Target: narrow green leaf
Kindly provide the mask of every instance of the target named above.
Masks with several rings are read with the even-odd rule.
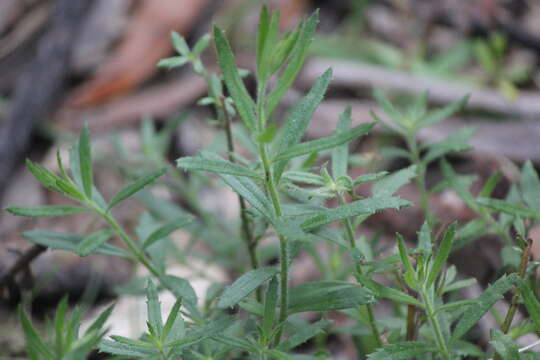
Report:
[[[432,249],[431,230],[427,221],[424,221],[424,222],[418,235],[418,248],[420,249],[426,259],[432,252]]]
[[[176,57],[171,57],[163,59],[161,59],[158,63],[158,67],[163,67],[169,69],[180,67],[184,65],[189,62],[189,59],[183,56],[174,56]]]
[[[504,294],[514,286],[520,279],[517,274],[514,273],[507,276],[503,276],[485,290],[476,300],[477,300],[476,304],[471,306],[464,312],[456,326],[452,335],[451,342],[458,340],[465,335],[498,300],[502,299]]]
[[[274,124],[276,123],[272,123],[267,126],[267,128],[257,137],[257,141],[260,143],[271,143],[274,138],[276,134],[277,128],[278,127]]]
[[[76,252],[80,255],[78,256],[84,257],[89,255],[93,253],[113,236],[114,233],[110,230],[104,229],[93,233],[85,237],[78,243],[76,247]]]
[[[540,180],[538,175],[534,167],[530,161],[527,161],[523,166],[520,177],[519,184],[522,191],[524,200],[530,208],[540,213],[540,196],[537,195],[540,194]]]
[[[332,148],[339,145],[346,143],[370,131],[374,124],[373,122],[356,126],[347,132],[329,136],[298,144],[284,150],[274,158],[275,161],[292,159],[292,158]]]
[[[332,222],[339,221],[359,215],[371,215],[379,211],[387,209],[398,209],[402,207],[409,206],[411,202],[395,197],[373,197],[349,203],[332,209],[328,209],[315,216],[304,221],[301,226],[305,231],[311,230],[318,227]]]
[[[535,293],[531,288],[530,284],[526,281],[520,281],[520,291],[523,302],[528,312],[531,319],[535,325],[537,331],[540,331],[540,303]]]
[[[268,9],[264,9],[265,5],[261,12],[261,21],[259,29],[259,34],[257,46],[257,76],[261,81],[265,81],[270,76],[272,55],[276,46],[279,34],[280,12],[275,10],[270,18],[268,13]],[[266,15],[262,13],[266,11]],[[260,28],[262,24],[264,28]]]
[[[460,152],[470,150],[472,147],[467,143],[476,130],[476,127],[466,126],[451,134],[445,139],[441,141],[428,144],[424,147],[428,149],[428,153],[424,156],[423,161],[427,164],[449,153],[454,152]]]
[[[257,73],[258,77],[261,77],[260,70],[261,68],[262,58],[264,51],[265,46],[267,42],[266,40],[268,35],[270,23],[270,18],[268,8],[265,3],[264,5],[263,3],[259,17],[259,21],[257,37],[256,42],[257,43],[256,58]]]
[[[89,209],[84,207],[74,206],[48,205],[50,206],[23,207],[9,207],[4,209],[14,215],[18,216],[41,217],[47,217],[64,216],[86,212],[92,211]]]
[[[495,349],[498,354],[505,360],[519,360],[523,357],[520,357],[518,344],[513,341],[512,338],[505,334],[499,329],[494,328],[490,330],[491,339],[491,343]]]
[[[166,172],[168,168],[164,167],[147,175],[140,177],[130,184],[125,187],[116,194],[114,196],[110,202],[108,206],[108,210],[112,209],[116,205],[128,198],[142,189],[146,186],[152,183]]]
[[[274,276],[271,280],[268,286],[265,297],[264,312],[262,326],[263,334],[266,334],[268,336],[274,324],[278,299],[278,279]]]
[[[315,336],[324,332],[324,328],[328,327],[332,322],[332,320],[322,319],[314,323],[304,327],[287,339],[279,344],[276,349],[284,352],[289,351],[300,345],[304,343]]]
[[[182,298],[186,303],[197,304],[197,296],[193,288],[188,280],[176,276],[170,275],[164,275],[160,277],[160,283],[173,293],[177,297]]]
[[[318,11],[315,11],[303,24],[299,30],[300,31],[299,36],[292,51],[291,57],[273,89],[268,96],[266,111],[267,116],[270,116],[294,81],[304,62],[306,56],[307,50],[313,39],[316,27],[318,23],[319,15]]]
[[[219,177],[236,192],[246,200],[252,207],[255,210],[264,217],[269,220],[273,220],[275,216],[274,215],[272,206],[270,201],[264,193],[251,179],[244,177],[240,177],[232,175],[222,175]]]
[[[452,248],[452,244],[455,234],[457,224],[454,221],[448,228],[444,235],[443,239],[439,248],[436,256],[427,278],[426,283],[426,287],[430,287],[435,281],[446,261],[449,255]]]
[[[492,194],[496,186],[503,177],[502,171],[498,171],[491,175],[485,183],[480,193],[479,197],[487,198],[491,197]],[[539,189],[540,191],[540,186]]]
[[[405,269],[404,277],[407,283],[411,288],[416,289],[417,287],[416,273],[409,258],[408,252],[406,247],[405,242],[401,234],[397,233],[396,234],[398,245],[398,249],[401,261]]]
[[[368,182],[371,182],[378,181],[388,175],[388,174],[387,170],[382,172],[374,173],[370,173],[358,176],[357,178],[353,180],[353,184],[354,186]]]
[[[289,31],[276,46],[271,55],[269,74],[273,74],[281,68],[284,63],[288,60],[298,41],[301,28],[302,30],[303,25],[301,22],[293,31]]]
[[[289,313],[295,313],[309,311],[325,311],[340,310],[350,308],[354,308],[365,304],[372,303],[376,300],[373,292],[364,287],[357,286],[346,282],[338,281],[318,281],[305,283],[291,289],[290,294]]]
[[[157,350],[152,349],[147,347],[131,345],[126,344],[115,341],[107,340],[102,340],[98,346],[99,351],[103,353],[107,353],[112,355],[125,356],[133,358],[140,358],[144,359],[148,358],[152,355],[158,354]],[[139,342],[145,344],[149,343]]]
[[[435,347],[426,342],[414,342],[403,342],[395,344],[391,344],[387,345],[368,355],[368,360],[406,360],[437,351]]]
[[[284,178],[288,180],[293,182],[306,184],[313,185],[326,186],[326,181],[322,176],[314,174],[310,172],[296,171],[288,171],[283,174]]]
[[[420,121],[420,126],[423,127],[437,123],[451,116],[465,107],[469,99],[470,95],[466,95],[460,99],[453,102],[449,104],[443,108],[432,111],[427,114],[425,118]]]
[[[528,218],[533,218],[537,219],[540,218],[540,213],[521,205],[508,202],[504,200],[488,198],[478,198],[477,201],[480,204],[496,211],[500,212],[517,217]]]
[[[403,128],[403,117],[398,110],[394,108],[394,107],[383,92],[379,89],[374,89],[373,95],[378,104],[393,122]]]
[[[26,167],[32,174],[36,179],[39,182],[46,188],[66,195],[71,197],[77,200],[84,200],[84,195],[77,189],[71,184],[65,181],[58,176],[42,166],[31,161],[27,159],[26,162]]]
[[[249,129],[254,132],[256,128],[255,105],[252,98],[247,91],[237,68],[235,58],[229,44],[222,31],[218,27],[214,27],[214,35],[219,64],[225,82],[233,100],[237,110],[245,125]]]
[[[177,52],[181,54],[182,55],[187,55],[190,51],[189,47],[183,36],[182,36],[176,32],[172,31],[170,35],[173,46]]]
[[[461,179],[455,172],[450,164],[445,160],[447,159],[442,158],[440,164],[443,175],[445,180],[448,184],[468,206],[472,209],[476,211],[478,209],[478,205],[474,198],[470,192],[467,188],[465,184]]]
[[[202,156],[200,157],[184,157],[177,160],[177,166],[185,170],[198,171],[206,171],[219,174],[226,174],[247,177],[254,178],[259,180],[263,179],[260,174],[246,167],[227,161],[216,156],[211,158],[207,156]]]
[[[449,292],[461,289],[465,287],[471,286],[477,283],[476,279],[472,278],[471,278],[469,279],[468,279],[457,281],[446,286],[443,290],[443,294]]]
[[[332,75],[332,70],[328,69],[320,76],[316,80],[307,95],[294,105],[289,112],[282,130],[279,136],[276,140],[274,151],[277,152],[291,147],[299,143],[305,132],[314,112],[322,100],[330,82]],[[287,163],[286,161],[279,161],[274,166],[274,176],[277,183],[280,178]]]
[[[335,179],[347,175],[348,160],[349,150],[347,144],[343,144],[334,148],[332,152],[332,174]],[[351,112],[351,106],[347,105],[345,109],[341,114],[338,121],[335,134],[337,135],[348,132],[350,129],[352,121]]]
[[[192,222],[193,219],[190,217],[183,217],[176,219],[165,224],[159,228],[149,235],[144,242],[142,246],[143,250],[147,248],[156,242],[166,237],[176,230],[185,226]]]
[[[238,350],[242,349],[250,353],[256,354],[260,352],[260,348],[254,345],[249,341],[243,338],[238,337],[225,334],[221,334],[212,338],[215,341],[219,342],[232,348],[233,349]]]
[[[188,332],[185,337],[179,340],[164,344],[166,348],[171,348],[175,351],[177,351],[188,346],[193,345],[210,337],[216,336],[224,331],[235,323],[236,318],[233,316],[224,315],[215,319],[209,323],[204,326],[196,328]]]
[[[181,316],[179,316],[182,304],[182,298],[178,297],[170,312],[168,316],[165,324],[163,328],[162,339],[164,341],[170,340],[174,341],[179,339],[174,336],[169,339],[169,335],[181,332],[183,332],[184,328],[183,320]]]
[[[34,243],[49,247],[53,249],[67,250],[77,254],[77,246],[84,238],[82,235],[38,230],[33,230],[31,231],[26,231],[21,234],[24,238]],[[121,257],[131,259],[131,255],[124,250],[110,244],[105,243],[95,250],[95,253],[104,255]]]
[[[108,307],[102,312],[100,314],[94,321],[90,326],[87,331],[87,333],[94,331],[98,331],[102,329],[112,312],[114,308],[114,304]]]
[[[385,177],[379,181],[373,186],[372,191],[373,196],[380,197],[385,196],[389,196],[393,195],[396,191],[404,185],[408,183],[412,178],[416,177],[416,165],[412,165],[400,170],[389,175]]]
[[[43,341],[33,326],[30,320],[25,312],[20,305],[18,308],[19,317],[25,336],[28,350],[36,354],[38,353],[42,355],[46,359],[54,359],[54,356],[47,345]]]
[[[146,293],[147,301],[147,310],[148,322],[157,333],[157,335],[160,339],[162,337],[163,329],[163,322],[161,312],[161,308],[157,289],[155,285],[150,279],[147,284],[147,295]]]
[[[90,135],[87,124],[85,123],[81,131],[79,139],[79,163],[81,174],[81,178],[84,192],[89,199],[93,198],[92,197],[93,177],[92,168],[91,145],[90,139]]]
[[[262,284],[272,278],[276,273],[276,269],[272,268],[262,268],[247,272],[239,278],[231,285],[226,288],[217,305],[221,310],[233,306],[257,289]]]
[[[63,340],[64,336],[64,332],[65,316],[67,312],[68,308],[68,297],[64,295],[57,307],[54,320],[55,332],[55,345],[56,349],[55,350],[57,354],[64,354],[64,345]],[[71,344],[65,344],[69,346]]]
[[[397,289],[386,286],[379,283],[371,279],[367,276],[363,275],[357,275],[356,277],[360,283],[366,287],[374,292],[377,298],[384,298],[392,300],[398,303],[405,304],[409,304],[417,306],[422,309],[423,304],[413,297]]]

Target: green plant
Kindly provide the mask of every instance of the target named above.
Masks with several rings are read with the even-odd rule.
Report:
[[[262,8],[257,38],[256,97],[249,94],[223,31],[214,27],[214,41],[222,76],[210,73],[199,57],[211,41],[206,35],[190,49],[184,39],[175,33],[171,38],[180,55],[161,61],[160,66],[173,67],[191,63],[195,72],[206,79],[209,94],[198,103],[212,106],[225,138],[194,156],[178,158],[176,165],[191,176],[167,165],[166,150],[175,122],[158,132],[150,121],[142,122],[143,157],[134,157],[121,151],[123,162],[136,161],[151,172],[142,175],[125,165],[124,172],[133,181],[106,202],[93,182],[92,152],[89,131],[85,126],[70,153],[69,170],[58,155],[59,175],[28,160],[27,167],[41,184],[80,203],[76,206],[11,207],[6,210],[20,216],[66,216],[85,211],[102,220],[103,229],[84,235],[35,230],[22,233],[27,240],[55,249],[69,250],[82,256],[101,254],[127,258],[147,268],[150,277],[134,279],[134,288],[143,284],[147,302],[147,332],[136,339],[114,336],[100,341],[109,309],[83,338],[84,354],[97,347],[101,352],[124,357],[146,359],[315,359],[331,356],[325,346],[325,331],[356,335],[359,353],[372,360],[422,358],[437,359],[486,358],[493,350],[485,351],[468,338],[468,333],[505,293],[513,289],[512,303],[500,329],[491,333],[493,348],[503,358],[535,358],[533,353],[520,350],[514,338],[526,333],[540,331],[540,305],[534,293],[537,284],[532,274],[537,263],[529,263],[531,243],[522,240],[540,215],[536,195],[540,189],[540,180],[530,163],[525,164],[519,188],[514,188],[506,201],[489,198],[500,176],[489,180],[477,199],[468,190],[471,181],[454,174],[444,155],[468,149],[467,141],[473,130],[466,128],[440,142],[422,145],[417,140],[418,130],[447,118],[465,105],[465,98],[442,109],[427,111],[427,93],[417,98],[410,109],[401,112],[378,90],[374,95],[391,122],[376,119],[405,140],[408,149],[388,149],[387,153],[407,158],[412,165],[394,173],[370,173],[354,178],[349,175],[349,143],[368,133],[375,123],[352,126],[350,106],[341,113],[334,135],[302,141],[312,115],[324,97],[333,73],[330,69],[320,76],[306,95],[293,105],[282,122],[273,113],[301,69],[318,20],[318,12],[301,22],[291,33],[279,34],[279,15]],[[451,251],[477,238],[480,227],[501,236],[512,252],[508,270],[476,299],[463,299],[458,290],[476,283],[474,279],[459,279],[456,267],[446,265]],[[414,178],[421,195],[420,204],[426,219],[419,233],[416,248],[408,250],[402,235],[397,234],[397,251],[388,254],[376,239],[358,235],[358,230],[368,217],[383,210],[404,208],[412,204],[395,195],[399,188]],[[167,236],[181,227],[188,231],[194,239],[211,243],[214,257],[204,259],[230,267],[239,276],[226,288],[216,283],[200,301],[188,280],[168,274],[169,258],[189,264],[189,248],[176,251]],[[56,353],[49,352],[23,312],[20,318],[28,338],[28,352],[34,359],[61,359],[79,346],[75,336],[79,315],[62,328],[68,303],[64,300],[58,307],[54,343],[61,343]],[[428,203],[430,195],[445,188],[453,188],[480,217],[465,225],[454,223],[446,229],[438,246],[433,235],[439,224]],[[240,211],[238,223],[226,224],[198,201],[198,190],[219,180],[238,194]],[[318,266],[325,279],[290,287],[291,266],[300,250],[307,252]],[[133,196],[147,207],[134,233],[123,227],[113,215],[115,206]],[[158,181],[167,172],[167,181],[162,183],[183,195],[184,208],[142,189]],[[426,185],[427,167],[438,159],[446,180],[430,189]],[[178,298],[164,323],[159,302],[159,290],[169,291]],[[393,315],[388,319],[379,318],[375,308],[381,299],[390,300]],[[338,311],[351,320],[351,327],[335,326],[326,316]],[[521,301],[531,318],[510,326]],[[357,185],[373,181],[371,197],[357,195]],[[251,262],[247,269],[234,263],[240,254],[246,254]],[[310,340],[315,351],[300,355],[295,350]],[[233,139],[240,140],[249,154],[240,156]],[[262,238],[276,237],[278,247],[263,245]],[[317,321],[309,322],[298,313],[315,312]],[[330,254],[326,259],[316,245],[325,244]],[[108,242],[114,235],[124,243],[122,248]],[[237,113],[243,123],[235,127],[231,119]],[[279,266],[269,265],[272,258],[276,256]],[[199,172],[214,174],[210,181]],[[514,245],[514,231],[521,235]]]

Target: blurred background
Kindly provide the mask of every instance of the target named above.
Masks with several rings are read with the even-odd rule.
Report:
[[[88,122],[96,149],[97,183],[109,197],[123,182],[117,166],[129,160],[123,155],[145,150],[139,136],[140,119],[152,118],[159,129],[189,111],[173,134],[167,156],[171,161],[209,144],[218,130],[211,125],[211,109],[196,104],[205,95],[206,83],[187,66],[171,70],[156,67],[160,59],[175,55],[169,35],[173,30],[183,35],[191,46],[216,23],[225,30],[236,52],[238,65],[250,72],[255,64],[254,42],[261,0],[1,0],[0,7],[0,199],[2,206],[56,204],[62,199],[40,187],[23,167],[24,158],[30,158],[50,168],[56,168],[56,148],[65,153],[84,122]],[[538,65],[540,50],[540,2],[531,0],[268,0],[270,7],[281,10],[281,30],[290,29],[315,9],[320,9],[320,24],[304,68],[277,115],[286,113],[286,106],[299,98],[328,66],[335,70],[329,93],[315,115],[307,134],[312,138],[331,134],[344,105],[352,104],[354,123],[371,121],[369,111],[378,111],[371,94],[374,87],[384,89],[396,102],[407,104],[412,97],[428,89],[430,105],[444,105],[470,94],[467,112],[421,132],[420,141],[436,141],[465,125],[477,127],[471,141],[475,149],[451,159],[458,172],[479,174],[475,181],[480,185],[493,173],[500,170],[504,178],[494,193],[502,197],[517,178],[520,164],[528,159],[540,165],[540,73]],[[104,297],[114,296],[113,286],[127,282],[135,270],[127,263],[96,256],[84,260],[61,252],[47,253],[33,262],[32,271],[22,282],[43,309],[67,292],[81,297],[88,292],[88,284],[95,280],[94,292]],[[19,231],[37,227],[70,232],[82,231],[92,224],[83,215],[64,220],[28,220],[0,214],[0,274],[30,247]],[[385,158],[380,145],[403,146],[379,128],[357,147],[352,172],[357,175],[374,170],[395,170],[407,164]],[[498,245],[488,237],[470,246],[453,259],[461,272],[488,281],[500,264]],[[422,221],[420,209],[413,207],[399,213],[391,212],[375,216],[369,223],[374,228],[385,226],[385,235],[400,232],[413,238]],[[431,204],[442,219],[468,220],[474,216],[457,195],[448,190],[433,196]],[[231,194],[209,194],[205,196],[209,207],[230,215],[236,200]],[[135,203],[119,209],[119,216],[125,224],[133,223],[141,211]],[[202,55],[207,68],[215,70],[215,53],[212,47]],[[414,201],[419,198],[414,186],[403,188],[401,196]],[[16,347],[17,341],[0,329],[0,342]],[[432,184],[441,179],[436,167],[427,174]],[[13,308],[8,306],[0,309],[0,317],[10,318]],[[215,277],[227,279],[226,271],[216,268]],[[310,277],[310,264],[297,276]],[[252,91],[255,81],[249,74],[245,80]],[[532,249],[538,257],[540,249]],[[468,260],[473,252],[475,261]]]

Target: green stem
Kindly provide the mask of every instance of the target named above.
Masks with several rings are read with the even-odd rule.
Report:
[[[287,252],[287,240],[284,236],[279,236],[280,246],[280,288],[281,290],[280,305],[279,324],[286,320],[289,300],[288,290],[289,270],[289,266]],[[282,211],[279,196],[274,179],[272,169],[272,164],[269,158],[266,145],[261,143],[259,146],[259,150],[265,174],[265,184],[273,205],[275,213],[278,218],[282,217]],[[274,346],[279,344],[283,330],[279,330],[275,337]]]
[[[376,323],[373,308],[370,303],[363,306],[365,306],[368,318],[368,322],[372,332],[373,336],[375,339],[378,347],[383,347],[383,341]],[[347,238],[351,247],[352,248],[357,249],[356,245],[354,231],[350,218],[346,218],[343,222],[346,229]],[[362,275],[363,271],[360,263],[357,262],[355,267],[358,275]],[[341,205],[345,205],[345,198],[343,194],[339,194],[339,201]]]
[[[442,356],[444,360],[450,360],[450,354],[448,348],[441,331],[439,323],[436,317],[435,311],[431,302],[426,295],[425,291],[421,290],[420,292],[424,305],[427,317],[434,334],[436,343]]]
[[[109,224],[113,230],[121,239],[126,245],[129,249],[137,261],[141,263],[151,274],[158,278],[160,278],[163,274],[148,260],[144,254],[139,248],[135,242],[130,238],[124,230],[112,216],[108,213],[96,208],[96,210],[105,220]]]
[[[409,134],[406,138],[407,145],[411,154],[413,164],[417,166],[416,170],[417,174],[416,178],[416,182],[420,195],[420,205],[423,212],[426,220],[431,228],[434,224],[434,220],[429,207],[429,195],[427,190],[425,178],[426,176],[426,165],[422,161],[420,155],[420,150],[413,134]]]
[[[247,217],[247,209],[245,200],[237,193],[240,209],[241,227],[244,240],[246,243],[252,269],[257,269],[259,265],[256,253],[257,242],[250,227],[249,219]],[[235,163],[235,159],[232,155],[235,151],[232,132],[231,120],[225,108],[223,107],[216,106],[219,120],[224,123],[225,130],[227,141],[227,146],[229,154],[228,157],[230,162]],[[257,300],[262,302],[262,295],[261,288],[258,288],[256,294]]]

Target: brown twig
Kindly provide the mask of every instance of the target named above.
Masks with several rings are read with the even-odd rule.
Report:
[[[44,245],[35,244],[24,253],[19,258],[0,278],[0,288],[8,284],[13,283],[16,275],[21,271],[29,267],[30,263],[39,256],[39,255],[47,250],[47,247],[43,246]]]

